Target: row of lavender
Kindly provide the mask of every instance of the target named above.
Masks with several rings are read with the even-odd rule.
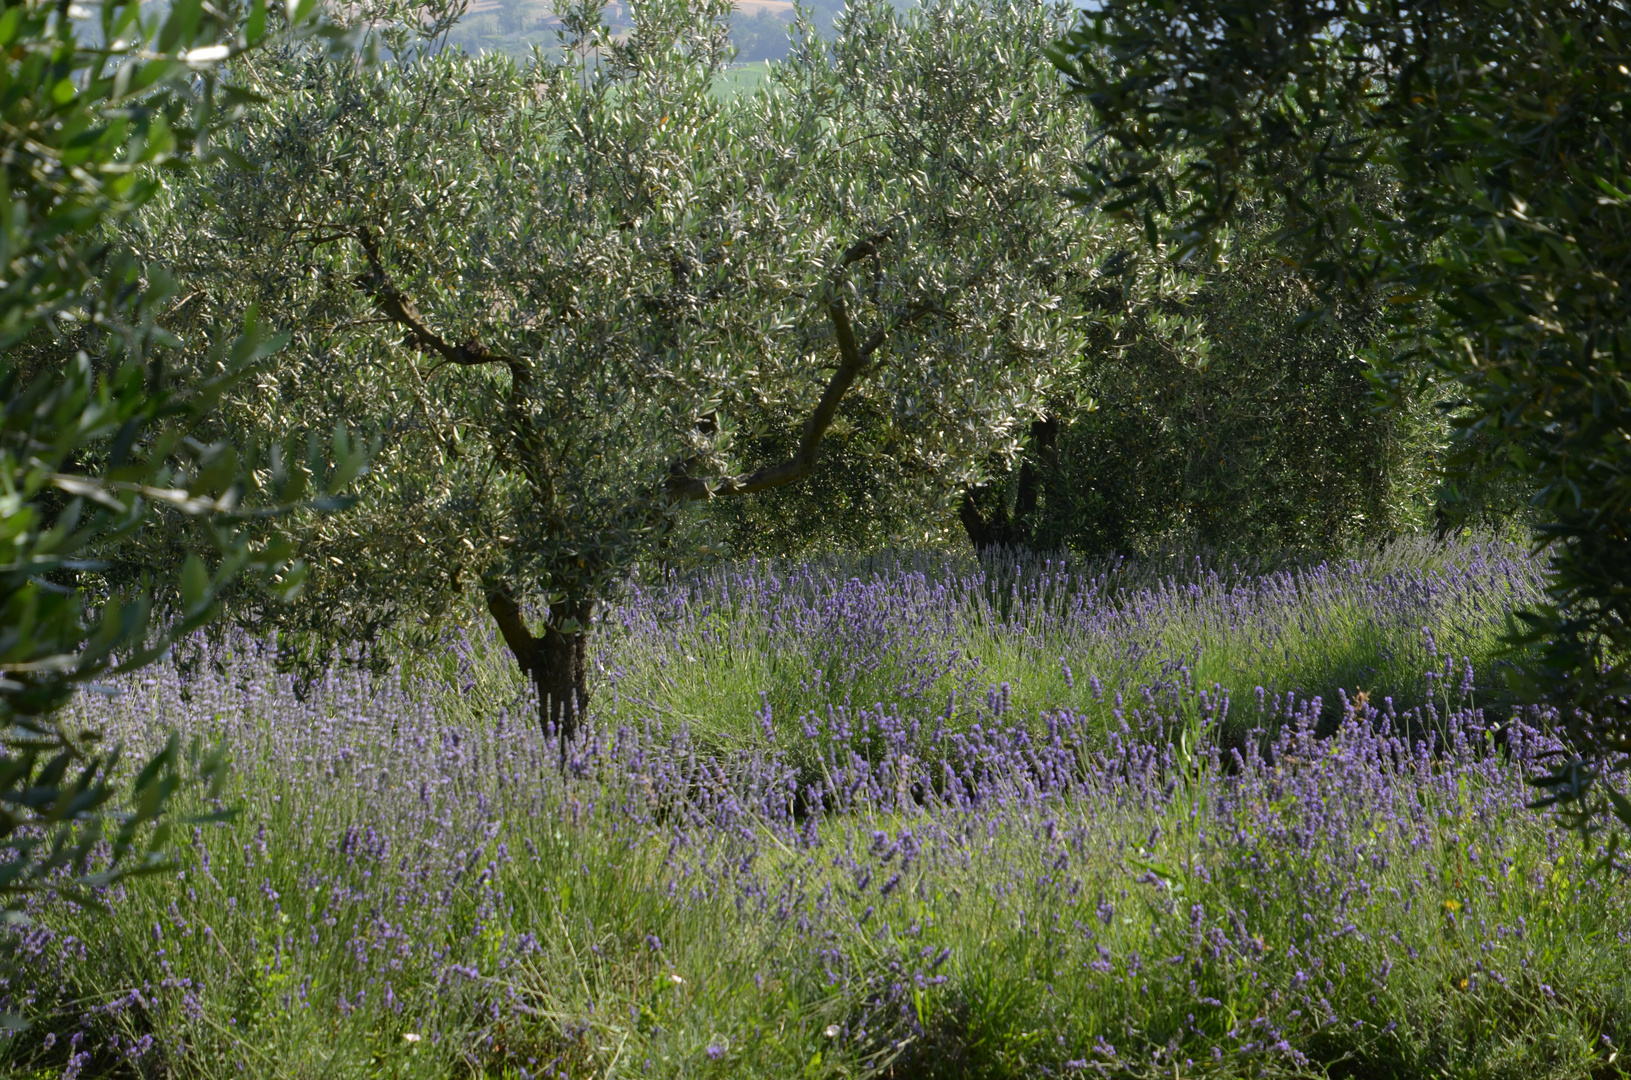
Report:
[[[1407,543],[1369,560],[1309,565],[1264,574],[1188,558],[1165,565],[1087,562],[1024,556],[1002,561],[907,553],[793,566],[747,563],[631,592],[602,619],[610,642],[599,654],[605,710],[632,721],[654,716],[689,725],[706,743],[734,750],[772,722],[778,731],[803,729],[835,707],[888,709],[932,733],[938,721],[960,730],[1014,710],[1030,716],[1061,707],[1111,720],[1112,701],[1219,683],[1240,693],[1319,694],[1334,704],[1337,688],[1397,696],[1401,705],[1452,705],[1469,662],[1483,675],[1478,701],[1503,685],[1496,665],[1507,614],[1539,598],[1542,566],[1516,546],[1494,543],[1439,547]],[[1447,657],[1455,670],[1447,687],[1439,677]],[[1256,719],[1236,713],[1245,728]]]
[[[129,881],[91,905],[43,901],[16,942],[25,966],[3,1004],[36,1020],[6,1044],[11,1064],[48,1075],[490,1076],[677,1075],[1313,1075],[1340,1061],[1351,1075],[1581,1076],[1612,1067],[1631,1022],[1631,923],[1623,889],[1585,870],[1590,858],[1525,809],[1524,771],[1551,746],[1544,711],[1490,719],[1459,697],[1479,682],[1456,657],[1450,697],[1405,711],[1338,696],[1339,704],[1251,687],[1198,687],[1192,670],[1094,709],[992,707],[959,723],[894,702],[782,717],[761,701],[729,754],[660,715],[625,724],[609,699],[562,776],[544,732],[490,701],[516,687],[479,639],[452,646],[457,681],[335,674],[298,696],[263,642],[236,639],[206,648],[205,663],[160,670],[80,707],[127,739],[149,740],[169,725],[232,744],[239,763],[236,822],[194,832],[176,876]],[[647,626],[692,646],[683,611]],[[1244,712],[1248,738],[1219,736]]]

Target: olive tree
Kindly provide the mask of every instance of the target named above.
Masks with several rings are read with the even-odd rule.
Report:
[[[274,102],[241,128],[231,147],[241,162],[148,216],[140,243],[177,266],[204,311],[258,306],[294,335],[278,371],[237,405],[248,427],[348,422],[372,427],[380,439],[366,505],[307,537],[336,602],[425,613],[477,589],[519,666],[535,683],[541,717],[568,738],[591,692],[587,649],[595,608],[670,531],[685,504],[750,495],[809,477],[828,433],[863,413],[898,475],[956,491],[991,457],[1010,457],[1095,333],[1111,341],[1131,310],[1188,285],[1156,260],[1129,258],[1137,236],[1125,226],[1074,212],[1060,196],[1081,128],[1041,50],[1063,27],[1069,11],[1007,0],[943,0],[903,14],[878,1],[852,5],[829,44],[805,28],[766,89],[735,99],[715,92],[728,53],[725,2],[660,0],[638,8],[622,40],[588,24],[559,60],[514,61],[415,47],[405,31],[387,31],[396,62],[369,69],[292,54],[249,75]],[[776,429],[792,432],[780,457],[760,457]]]
[[[1434,377],[1450,390],[1458,436],[1450,475],[1462,482],[1499,467],[1533,490],[1539,544],[1552,555],[1548,603],[1524,614],[1528,692],[1558,705],[1577,756],[1540,781],[1582,826],[1612,813],[1631,826],[1631,803],[1614,776],[1631,762],[1631,606],[1631,336],[1626,333],[1626,274],[1631,262],[1631,68],[1626,65],[1631,13],[1610,0],[1414,0],[1239,3],[1234,0],[1106,0],[1084,17],[1055,53],[1074,90],[1095,109],[1096,143],[1084,162],[1082,195],[1100,210],[1175,211],[1171,233],[1151,221],[1150,234],[1176,236],[1179,248],[1207,249],[1254,195],[1270,198],[1287,213],[1282,250],[1330,302],[1363,297],[1391,311],[1392,346],[1376,355],[1376,375],[1397,389]],[[1382,184],[1389,197],[1374,203],[1353,197],[1357,186]]]

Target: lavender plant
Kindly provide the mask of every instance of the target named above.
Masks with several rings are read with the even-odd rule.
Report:
[[[908,726],[888,710],[858,710],[841,721],[889,750],[874,760],[789,724],[763,743],[714,754],[685,726],[602,700],[564,775],[553,767],[555,747],[528,716],[489,703],[511,674],[492,640],[450,638],[446,652],[457,677],[332,675],[301,700],[276,668],[274,643],[238,636],[210,646],[210,664],[130,678],[118,699],[84,699],[76,708],[131,740],[153,738],[161,718],[234,743],[240,818],[195,832],[181,876],[119,883],[87,906],[37,900],[34,929],[17,939],[30,978],[5,988],[9,1006],[36,1018],[35,1033],[2,1044],[10,1066],[44,1075],[454,1076],[1013,1076],[1614,1075],[1631,1008],[1621,971],[1631,950],[1624,890],[1584,872],[1591,858],[1525,808],[1524,773],[1552,744],[1546,711],[1489,716],[1459,686],[1410,710],[1349,695],[1324,740],[1315,699],[1266,693],[1238,750],[1220,738],[1219,688],[1133,693],[1111,719],[1066,705],[1010,711],[917,753]],[[1171,711],[1190,707],[1204,718],[1190,746],[1167,737]],[[678,586],[643,601],[683,611],[696,595]],[[1193,606],[1195,594],[1173,588],[1148,608]],[[845,584],[805,571],[803,588],[841,594]],[[869,624],[880,653],[899,648],[886,622]],[[815,779],[795,763],[800,747],[821,762]],[[1429,578],[1395,574],[1401,593]]]
[[[1043,711],[1064,707],[1113,725],[1116,709],[1180,698],[1184,723],[1199,721],[1197,692],[1217,685],[1253,695],[1244,712],[1219,701],[1226,738],[1256,724],[1257,694],[1318,696],[1327,723],[1339,716],[1338,688],[1442,709],[1464,685],[1482,701],[1505,692],[1495,667],[1507,612],[1539,595],[1539,567],[1516,545],[1493,542],[1440,548],[1407,543],[1374,560],[1314,564],[1265,573],[1191,558],[1144,564],[1023,556],[1001,560],[907,552],[792,566],[749,562],[635,588],[604,620],[610,642],[595,656],[612,715],[684,723],[700,741],[721,749],[772,746],[818,731],[842,731],[845,717],[887,713],[912,729],[919,753],[944,733],[1023,718],[1032,725]],[[1484,674],[1466,685],[1469,664]]]

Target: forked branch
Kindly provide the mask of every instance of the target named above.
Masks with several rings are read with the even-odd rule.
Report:
[[[503,364],[517,380],[525,380],[527,368],[519,359],[494,351],[475,339],[456,345],[430,328],[411,302],[397,287],[384,265],[377,240],[370,229],[365,226],[356,230],[355,236],[369,264],[369,271],[357,278],[357,285],[374,300],[382,314],[406,331],[409,343],[418,349],[436,354],[445,362],[463,366]]]
[[[822,441],[832,424],[845,395],[866,370],[871,359],[891,333],[938,309],[931,306],[917,307],[875,331],[863,341],[858,341],[841,295],[828,304],[828,314],[834,328],[839,350],[839,363],[823,390],[822,396],[801,429],[798,447],[789,459],[743,475],[712,479],[677,475],[668,482],[668,495],[675,501],[701,500],[713,497],[744,495],[791,483],[807,476],[817,463]],[[844,266],[871,252],[871,241],[864,241],[845,253]]]

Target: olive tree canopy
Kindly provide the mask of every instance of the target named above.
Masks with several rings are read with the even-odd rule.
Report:
[[[1627,332],[1627,276],[1631,269],[1631,12],[1614,0],[1269,0],[1103,0],[1058,47],[1054,56],[1095,115],[1094,148],[1084,164],[1081,196],[1100,211],[1174,215],[1170,230],[1149,217],[1148,234],[1181,249],[1207,249],[1253,195],[1269,199],[1287,214],[1283,251],[1333,301],[1358,297],[1381,301],[1392,314],[1393,348],[1378,355],[1377,374],[1396,387],[1434,376],[1450,389],[1459,438],[1451,476],[1472,477],[1494,465],[1533,483],[1541,543],[1552,555],[1549,605],[1526,613],[1522,641],[1535,648],[1526,689],[1560,706],[1578,755],[1542,783],[1585,824],[1609,809],[1631,826],[1631,802],[1608,781],[1631,760],[1631,573],[1631,333]],[[1355,194],[1380,183],[1390,196],[1370,202]]]
[[[748,97],[718,95],[728,4],[659,0],[635,9],[633,31],[620,41],[590,27],[562,55],[526,63],[419,48],[395,31],[396,62],[371,69],[292,54],[253,73],[270,100],[232,142],[241,161],[148,215],[142,244],[177,267],[203,312],[258,307],[294,335],[278,371],[238,403],[246,427],[321,426],[339,419],[373,428],[380,440],[367,502],[343,521],[313,524],[314,589],[325,618],[431,608],[478,589],[520,666],[536,681],[542,713],[568,733],[589,692],[585,645],[595,607],[670,530],[686,502],[747,495],[806,477],[828,432],[860,410],[906,496],[962,486],[992,454],[1009,456],[1095,340],[1112,345],[1129,312],[1189,286],[1155,260],[1129,258],[1137,234],[1109,219],[1076,213],[1062,197],[1081,124],[1041,51],[1064,27],[1069,10],[1004,0],[944,0],[905,14],[877,1],[852,5],[830,44],[806,32],[768,86]],[[792,417],[799,433],[789,455],[761,460],[758,436]]]

